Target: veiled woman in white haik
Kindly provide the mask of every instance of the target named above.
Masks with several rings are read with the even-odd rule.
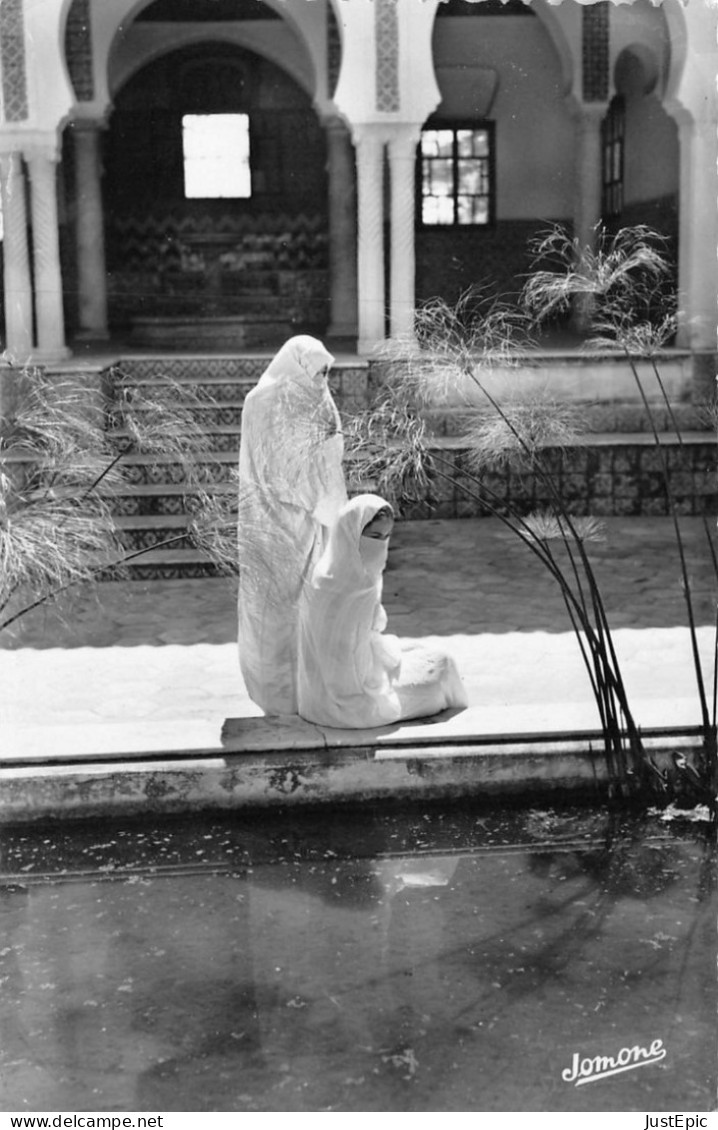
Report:
[[[433,715],[451,707],[465,708],[468,699],[453,661],[447,654],[383,634],[388,620],[382,602],[383,573],[394,516],[389,503],[376,495],[360,495],[344,505],[330,530],[328,544],[301,596],[299,629],[298,714],[316,724],[345,728],[374,728],[407,719]]]
[[[343,445],[339,415],[328,388],[327,375],[334,358],[316,338],[300,335],[285,342],[244,402],[239,464],[239,636],[241,669],[250,698],[268,714],[296,713],[297,623],[300,592],[325,544],[324,533],[347,498],[342,469]]]

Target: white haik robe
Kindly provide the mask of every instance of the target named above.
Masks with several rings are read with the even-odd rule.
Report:
[[[324,545],[324,533],[347,498],[342,469],[343,445],[339,415],[328,388],[327,372],[334,359],[319,341],[309,336],[296,336],[284,344],[244,402],[239,463],[239,640],[241,669],[249,695],[267,714],[296,713],[298,596]]]
[[[317,724],[345,728],[373,728],[407,719],[432,715],[451,707],[465,708],[467,704],[466,693],[452,659],[442,652],[383,634],[388,620],[382,604],[382,576],[388,550],[388,541],[361,537],[363,529],[387,503],[376,495],[360,495],[344,505],[330,530],[327,546],[302,594],[300,603],[299,640],[298,713],[305,719]]]

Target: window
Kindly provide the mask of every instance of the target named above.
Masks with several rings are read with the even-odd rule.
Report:
[[[251,196],[249,120],[247,114],[187,114],[182,117],[182,133],[185,198],[247,198]]]
[[[604,220],[619,217],[623,207],[623,179],[625,123],[625,104],[622,96],[615,96],[611,102],[602,124],[602,212]]]
[[[486,123],[480,126],[450,126],[422,130],[420,146],[420,218],[423,225],[439,226],[472,225],[488,225],[493,219],[493,123]]]

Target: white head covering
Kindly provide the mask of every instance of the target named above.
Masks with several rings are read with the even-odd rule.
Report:
[[[388,540],[361,536],[364,529],[381,510],[392,507],[377,495],[360,495],[344,505],[330,529],[328,542],[301,597],[299,622],[298,711],[303,718],[320,725],[361,729],[387,725],[403,719],[432,715],[450,707],[465,707],[468,701],[454,662],[445,653],[410,643],[401,644],[395,636],[383,634],[387,619],[382,603],[382,576],[388,549]]]
[[[246,398],[243,410],[239,465],[241,498],[243,484],[257,483],[263,491],[271,492],[286,505],[298,506],[311,513],[318,507],[317,520],[327,525],[347,497],[341,468],[343,449],[340,418],[328,387],[327,375],[334,358],[317,339],[304,334],[288,339],[272,360],[255,387]]]
[[[297,383],[320,389],[327,372],[334,362],[334,358],[319,340],[309,335],[298,335],[285,342],[265,370],[256,387],[258,392],[264,392],[274,389],[279,385]]]
[[[340,510],[336,520],[330,529],[326,548],[317,564],[312,580],[312,587],[345,592],[370,591],[381,591],[381,579],[388,552],[388,540],[361,538],[362,532],[380,511],[387,509],[393,513],[390,503],[374,494],[362,494],[351,499]]]

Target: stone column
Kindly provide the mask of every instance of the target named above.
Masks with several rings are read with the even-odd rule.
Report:
[[[380,135],[368,131],[356,133],[358,194],[358,353],[369,354],[385,338],[385,297],[383,231],[383,176],[384,142]]]
[[[716,185],[716,167],[718,144],[716,136],[716,124],[707,117],[696,119],[684,109],[680,114],[674,112],[679,127],[680,155],[678,301],[679,308],[677,345],[695,350],[716,350],[718,271],[715,248],[718,244],[718,208]]]
[[[107,286],[101,181],[100,142],[101,122],[79,119],[73,123],[73,129],[76,175],[76,236],[77,246],[79,337],[86,339],[104,339],[108,338],[107,313]]]
[[[357,333],[357,204],[354,155],[350,134],[339,118],[329,120],[327,128],[329,187],[329,259],[330,317],[328,335],[332,337],[355,337]]]
[[[5,346],[15,362],[24,363],[32,353],[33,335],[33,318],[32,285],[29,261],[25,177],[20,153],[14,152],[0,156],[0,183],[4,229],[4,267],[3,274],[6,341]]]
[[[415,290],[415,177],[417,134],[413,129],[391,140],[389,144],[389,152],[391,187],[391,244],[390,267],[390,333],[393,338],[414,340]]]
[[[601,220],[602,206],[602,148],[601,125],[607,109],[604,103],[584,105],[576,112],[574,226],[574,235],[581,249],[596,249],[596,229]],[[574,307],[574,327],[581,332],[589,330],[592,305],[591,297],[587,295],[577,301]]]
[[[25,154],[30,174],[35,306],[37,345],[34,356],[38,361],[53,362],[68,357],[70,352],[65,345],[61,266],[60,267],[55,154],[46,150],[30,150]]]

